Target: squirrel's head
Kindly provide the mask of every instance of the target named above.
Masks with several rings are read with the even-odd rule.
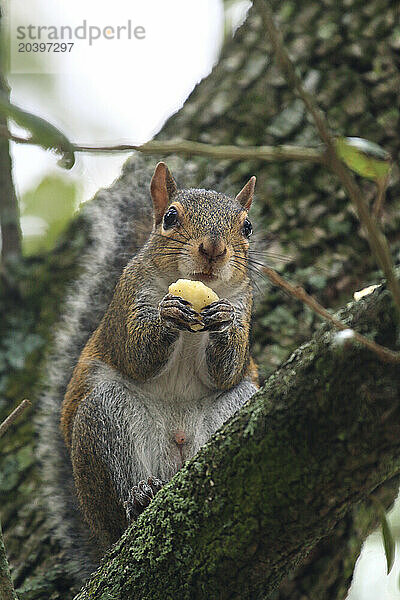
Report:
[[[156,167],[151,183],[151,193],[154,210],[154,222],[151,241],[156,249],[153,262],[173,279],[179,277],[202,281],[207,285],[219,287],[224,284],[238,284],[248,278],[247,257],[252,226],[247,216],[253,197],[256,178],[253,176],[234,199],[218,192],[199,189],[187,189],[179,190],[170,172],[165,164],[160,162]]]

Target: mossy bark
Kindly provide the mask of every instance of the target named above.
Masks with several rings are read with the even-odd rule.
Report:
[[[400,372],[397,365],[384,365],[372,353],[350,342],[338,345],[336,332],[323,325],[313,339],[298,349],[280,369],[269,378],[265,385],[174,478],[157,496],[150,507],[113,548],[102,566],[76,600],[113,600],[121,597],[140,600],[174,598],[252,599],[270,594],[281,582],[361,499],[365,499],[383,482],[399,473],[400,427]],[[381,290],[362,303],[341,313],[349,325],[365,332],[374,330],[374,336],[391,345],[395,339],[396,328],[389,293]]]
[[[399,43],[395,33],[398,3],[374,0],[367,5],[361,0],[323,1],[305,0],[299,5],[291,0],[273,1],[274,8],[284,31],[286,43],[308,89],[314,91],[335,132],[365,137],[381,144],[396,157],[400,150],[398,131],[400,79],[396,55]],[[192,158],[194,184],[226,191],[232,187],[239,190],[251,174],[258,175],[257,196],[252,210],[259,208],[259,230],[277,237],[272,248],[294,258],[282,271],[304,285],[330,307],[346,303],[354,290],[377,280],[377,274],[358,223],[336,179],[320,167],[311,165],[219,161]],[[314,143],[317,138],[300,102],[295,99],[275,65],[258,15],[252,9],[246,22],[226,44],[215,70],[196,88],[182,109],[165,124],[159,138],[184,137],[200,141],[243,144]],[[84,225],[76,221],[55,253],[24,262],[16,273],[20,292],[12,294],[4,287],[0,290],[0,419],[24,397],[37,398],[39,373],[46,369],[43,358],[65,294],[65,286],[77,273],[79,257],[87,242]],[[40,485],[34,451],[34,433],[30,417],[24,416],[2,442],[0,461],[0,503],[7,550],[20,599],[50,598],[63,600],[72,594],[72,582],[65,568],[63,554],[48,532],[45,513],[39,502]],[[344,510],[334,530],[309,553],[297,575],[289,574],[279,592],[279,598],[343,598],[363,536],[375,520],[367,505],[353,505]],[[310,337],[319,321],[309,311],[277,290],[266,289],[261,285],[254,322],[253,349],[265,379],[292,350]],[[382,220],[396,258],[400,255],[398,196],[400,192],[400,173],[395,165]],[[392,480],[379,490],[387,506],[395,495],[396,484]],[[361,352],[359,366],[367,379],[374,363],[369,355]],[[388,372],[381,393],[390,395],[391,367],[379,366]],[[366,198],[371,201],[375,192],[373,185],[362,183]],[[280,553],[285,553],[286,537],[282,536]],[[319,403],[329,390],[320,390]],[[387,331],[380,341],[391,341]],[[369,448],[359,447],[358,453],[369,452]],[[248,496],[259,492],[247,487]],[[303,422],[306,433],[312,424]],[[376,427],[381,427],[377,410]],[[328,514],[326,532],[331,528]]]

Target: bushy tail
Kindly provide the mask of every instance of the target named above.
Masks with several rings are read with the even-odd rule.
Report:
[[[115,284],[129,258],[141,247],[148,236],[152,222],[151,200],[148,191],[154,162],[136,156],[134,161],[128,162],[120,179],[116,181],[110,189],[101,190],[92,201],[87,203],[82,210],[83,221],[88,228],[89,243],[82,259],[82,271],[77,281],[71,286],[65,302],[64,315],[55,335],[54,343],[46,364],[46,374],[45,391],[42,397],[38,427],[39,443],[38,448],[44,482],[45,496],[48,507],[49,520],[57,537],[70,558],[70,569],[79,580],[89,574],[96,565],[90,558],[90,540],[77,508],[73,486],[72,466],[59,427],[61,404],[69,381],[82,349],[100,321],[111,298]]]

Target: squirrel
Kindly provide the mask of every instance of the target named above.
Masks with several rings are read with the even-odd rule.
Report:
[[[161,161],[156,167],[150,183],[154,225],[144,245],[145,228],[141,230],[141,219],[148,220],[148,204],[142,200],[131,212],[136,223],[126,224],[122,234],[129,259],[120,276],[104,313],[99,306],[94,308],[98,324],[78,340],[79,328],[95,294],[106,296],[98,277],[108,278],[106,262],[104,272],[93,272],[89,255],[81,280],[96,275],[96,284],[86,290],[85,298],[74,298],[77,287],[71,293],[65,325],[59,336],[59,349],[65,354],[59,358],[44,400],[39,432],[39,447],[47,489],[47,497],[55,532],[70,556],[71,569],[80,581],[93,570],[106,550],[118,539],[130,522],[142,512],[157,492],[210,437],[258,388],[257,368],[250,355],[249,338],[253,291],[248,265],[249,238],[253,230],[248,215],[254,192],[255,177],[251,178],[234,199],[221,193],[202,189],[179,189],[167,166]],[[168,287],[179,278],[201,281],[213,289],[220,298],[197,313],[186,299],[168,294]],[[67,356],[68,337],[82,350],[74,368]],[[57,383],[58,373],[63,370],[70,374],[69,382]],[[127,260],[120,256],[115,271]],[[101,224],[101,206],[96,220]]]

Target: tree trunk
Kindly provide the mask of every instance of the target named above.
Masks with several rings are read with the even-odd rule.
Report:
[[[0,217],[1,239],[1,265],[0,270],[8,286],[12,283],[10,274],[7,269],[14,267],[21,259],[21,231],[19,221],[19,213],[18,204],[12,178],[12,166],[9,148],[9,141],[2,137],[0,140]],[[1,56],[0,58],[0,94],[9,95],[9,88],[3,74]],[[8,127],[7,119],[2,115],[0,115],[0,127]],[[0,6],[0,50],[1,52],[2,30],[2,11]]]
[[[400,425],[400,371],[397,365],[382,364],[371,352],[350,343],[342,347],[336,340],[337,332],[324,325],[311,340],[296,351],[265,385],[172,480],[157,496],[150,507],[112,549],[103,565],[76,600],[107,600],[120,597],[141,600],[160,600],[165,598],[243,600],[269,596],[281,582],[360,500],[366,499],[381,483],[399,473]],[[381,291],[366,301],[342,313],[349,326],[366,331],[373,329],[377,336],[388,345],[394,344],[396,327],[390,293]]]
[[[314,90],[336,133],[361,136],[381,144],[396,157],[400,144],[397,133],[400,81],[393,30],[398,3],[373,0],[367,5],[359,0],[326,1],[304,0],[301,4],[274,1],[290,52],[309,90]],[[210,163],[209,159],[193,158],[193,181],[186,182],[225,191],[239,188],[252,173],[257,175],[258,230],[276,236],[273,248],[294,258],[282,271],[303,284],[330,307],[346,303],[354,290],[379,277],[364,238],[358,235],[360,227],[336,179],[320,166],[296,164],[266,164],[247,161]],[[159,138],[181,137],[216,143],[259,144],[289,143],[310,144],[318,141],[299,101],[294,98],[274,62],[258,16],[252,9],[246,22],[226,44],[214,72],[196,88],[181,111],[171,118],[160,133]],[[85,228],[76,221],[55,253],[29,261],[20,276],[21,298],[10,298],[3,289],[0,293],[1,320],[0,363],[0,391],[5,400],[0,405],[1,417],[8,413],[16,402],[27,396],[34,401],[38,391],[38,375],[67,284],[77,273],[79,258],[86,245]],[[34,454],[33,429],[29,418],[23,417],[3,441],[0,462],[0,502],[7,549],[21,600],[48,597],[55,600],[72,596],[71,581],[63,565],[63,554],[49,536],[44,512],[38,500],[40,487]],[[327,581],[326,598],[342,598],[360,545],[359,531],[365,534],[373,520],[373,510],[356,508],[355,503],[394,472],[394,466],[383,473],[389,455],[382,454],[382,463],[371,466],[372,475],[365,477],[365,487],[354,493],[353,503],[343,500],[343,510],[327,514],[325,534],[341,519],[329,540],[315,546],[297,578],[286,579],[280,597],[298,598],[302,589],[308,598],[321,598],[321,582]],[[299,304],[276,290],[265,289],[261,282],[255,319],[253,348],[264,378],[271,374],[282,359],[313,333],[317,320]],[[400,217],[395,201],[400,190],[398,168],[393,173],[384,214],[384,226],[397,256],[400,248],[398,233]],[[393,370],[361,352],[357,359],[366,376],[382,368],[384,406],[394,395],[388,383]],[[332,456],[318,455],[327,460],[327,473],[319,472],[318,485],[324,485],[328,476],[339,469]],[[341,398],[320,387],[315,409],[325,404],[325,393],[338,410]],[[357,463],[366,470],[372,446],[357,446]],[[291,529],[281,540],[280,554],[283,558],[295,537]],[[366,387],[355,396],[366,400],[366,422],[370,423],[372,408]],[[348,426],[342,430],[358,435],[361,424],[357,419],[353,431],[350,418],[356,406],[348,406]],[[303,530],[311,549],[322,530]],[[391,420],[379,423],[380,405],[376,402],[377,431],[394,426]],[[395,484],[385,488],[387,504],[395,495]],[[368,200],[375,194],[373,185],[362,183]],[[287,432],[294,428],[293,416],[288,415]],[[305,552],[298,549],[295,561],[305,557]],[[371,393],[380,397],[374,380]],[[311,435],[309,424],[303,423],[304,431]],[[291,454],[282,449],[282,461]],[[251,490],[259,498],[263,489]],[[289,510],[286,519],[295,519]],[[179,168],[173,170],[179,181]],[[276,497],[268,506],[276,506]],[[294,368],[289,363],[284,372]]]

